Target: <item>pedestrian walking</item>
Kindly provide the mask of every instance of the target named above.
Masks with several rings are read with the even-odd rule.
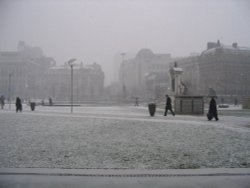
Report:
[[[167,116],[168,109],[172,114],[174,117],[175,115],[175,114],[172,109],[172,103],[171,99],[167,94],[166,97],[166,102],[164,116]]]
[[[234,105],[237,106],[238,104],[238,100],[235,96],[234,101]]]
[[[0,98],[1,109],[4,109],[5,102],[5,98],[2,94]]]
[[[22,103],[20,98],[18,96],[16,99],[16,104],[15,102],[16,108],[16,112],[20,111],[21,113],[22,111]]]
[[[135,106],[139,106],[139,98],[137,97],[135,97]]]
[[[41,105],[44,106],[45,102],[44,104],[44,99],[41,100]]]
[[[49,105],[52,106],[53,104],[52,98],[49,98]]]
[[[213,119],[214,117],[216,121],[220,120],[218,119],[217,106],[216,102],[213,96],[210,101],[208,115],[207,113],[207,117],[209,121]]]

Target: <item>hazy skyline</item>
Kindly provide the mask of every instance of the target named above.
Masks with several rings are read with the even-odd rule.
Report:
[[[45,55],[54,57],[58,65],[62,64],[70,58],[77,58],[78,63],[82,61],[85,64],[90,64],[96,62],[100,64],[105,72],[107,84],[113,79],[113,75],[114,55],[123,52],[132,53],[136,53],[143,48],[149,48],[156,53],[171,53],[172,57],[182,56],[186,56],[193,52],[200,52],[205,49],[207,41],[212,41],[216,42],[219,39],[221,43],[229,45],[236,41],[241,46],[245,46],[250,47],[250,1],[246,0],[133,0],[23,0],[0,0],[0,51],[16,50],[17,43],[21,40],[32,46],[38,46],[42,48]]]

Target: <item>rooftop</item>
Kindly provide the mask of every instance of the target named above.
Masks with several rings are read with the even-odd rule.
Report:
[[[208,43],[207,46],[207,50],[206,50],[201,53],[201,56],[204,55],[219,53],[223,53],[237,55],[243,55],[250,56],[250,48],[248,47],[239,47],[237,43],[233,43],[230,47],[230,45],[224,45],[219,43],[221,42],[216,42],[218,43]]]

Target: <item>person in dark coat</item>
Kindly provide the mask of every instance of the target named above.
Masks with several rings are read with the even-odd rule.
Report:
[[[0,98],[1,109],[3,109],[5,104],[5,97],[2,95]]]
[[[214,117],[216,121],[220,120],[218,118],[217,109],[217,105],[215,100],[214,97],[212,97],[210,102],[208,114],[207,117],[208,115],[208,120],[212,120]]]
[[[164,116],[168,116],[167,115],[168,110],[170,110],[170,111],[174,117],[175,115],[175,114],[172,109],[172,103],[171,99],[167,94],[166,97],[166,104],[165,109]]]
[[[16,112],[20,111],[21,113],[22,111],[22,103],[20,98],[18,96],[16,99],[16,105],[15,103],[16,107]]]
[[[49,105],[52,106],[53,104],[53,102],[51,98],[49,98]]]
[[[139,106],[139,100],[138,99],[140,98],[136,97],[135,98],[135,106]]]

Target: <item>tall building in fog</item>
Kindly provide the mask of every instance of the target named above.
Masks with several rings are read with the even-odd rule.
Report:
[[[101,99],[103,94],[104,86],[104,73],[102,70],[100,65],[94,63],[90,65],[83,66],[83,64],[73,66],[73,90],[74,100],[76,101]],[[60,66],[55,66],[48,69],[45,73],[43,95],[49,97],[49,96],[56,100],[70,100],[70,89],[71,85],[70,84],[71,80],[70,78],[71,74],[69,65],[67,64]]]
[[[39,98],[40,96],[42,80],[43,75],[47,68],[55,63],[55,62],[52,58],[44,56],[42,50],[38,47],[31,47],[21,40],[18,44],[17,51],[1,51],[0,54],[0,93],[6,97],[4,98],[8,98],[11,93],[12,100],[17,96],[24,98],[32,97]]]
[[[155,54],[152,50],[148,49],[141,49],[136,55],[134,59],[127,59],[123,61],[120,67],[120,71],[119,75],[120,85],[123,86],[126,93],[126,98],[136,97],[140,97],[145,99],[156,98],[160,95],[166,91],[169,86],[169,75],[168,77],[169,64],[172,60],[170,54]]]
[[[233,43],[231,46],[223,45],[219,41],[216,43],[211,42],[207,43],[207,49],[202,52],[201,54],[194,56],[183,58],[177,60],[178,64],[183,70],[182,81],[188,89],[188,95],[202,95],[207,96],[212,91],[216,92],[217,96],[225,99],[234,98],[241,98],[250,95],[250,84],[249,86],[250,78],[250,48],[244,47],[240,47],[237,43]],[[174,63],[172,61],[171,65],[172,67]]]
[[[70,67],[67,65],[61,66],[56,66],[56,62],[53,58],[45,56],[41,48],[37,47],[31,47],[21,40],[18,44],[17,51],[0,51],[0,95],[4,95],[6,99],[10,97],[13,101],[17,95],[23,99],[42,99],[51,97],[58,100],[69,100],[70,92]],[[83,65],[74,66],[74,100],[89,100],[101,98],[104,86],[104,73],[100,65],[95,63],[83,67]]]

